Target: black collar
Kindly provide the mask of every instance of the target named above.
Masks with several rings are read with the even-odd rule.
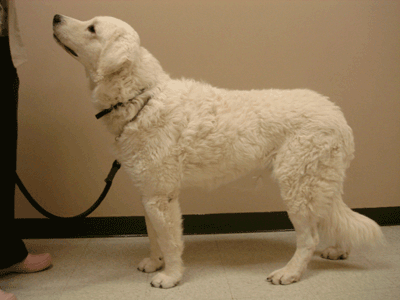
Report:
[[[128,103],[132,102],[135,99],[146,91],[146,89],[142,88],[136,96],[130,99],[126,102],[120,102],[114,105],[107,109],[102,110],[102,111],[95,115],[97,120],[104,116],[108,114],[119,107],[124,106]],[[136,117],[146,104],[151,97],[148,97],[145,102],[142,108],[140,108],[138,112],[134,118],[135,119]]]

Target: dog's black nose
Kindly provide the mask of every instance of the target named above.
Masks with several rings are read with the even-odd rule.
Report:
[[[53,25],[60,23],[61,23],[62,20],[62,16],[58,14],[56,14],[53,19]]]

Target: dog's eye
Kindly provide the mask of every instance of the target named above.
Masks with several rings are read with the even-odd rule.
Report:
[[[94,33],[95,33],[95,29],[94,25],[91,25],[87,28],[89,32]]]

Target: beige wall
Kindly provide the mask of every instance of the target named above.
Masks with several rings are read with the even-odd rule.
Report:
[[[29,62],[19,68],[20,79],[18,172],[34,195],[38,197],[43,205],[54,213],[67,215],[81,212],[93,203],[104,186],[104,179],[114,158],[109,148],[113,138],[95,118],[83,68],[55,44],[52,37],[52,16],[57,13],[68,15],[79,19],[88,19],[98,15],[111,15],[127,21],[138,31],[143,45],[159,59],[165,70],[175,77],[190,77],[208,82],[220,87],[238,89],[283,88],[310,88],[328,96],[341,106],[355,135],[356,145],[356,157],[349,171],[345,189],[345,200],[352,208],[400,206],[400,1],[222,1],[147,1],[80,1],[63,0],[53,1],[17,0],[20,25],[29,56]],[[276,186],[266,171],[252,174],[243,179],[215,191],[189,190],[182,194],[182,209],[184,214],[207,213],[284,211]],[[144,214],[136,191],[122,170],[117,176],[109,197],[92,216],[135,216]],[[16,197],[16,214],[18,218],[40,218],[18,191]]]

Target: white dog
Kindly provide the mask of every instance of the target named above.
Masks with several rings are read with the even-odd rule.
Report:
[[[345,259],[353,246],[381,241],[383,236],[379,226],[374,221],[352,211],[341,199],[345,171],[353,157],[354,147],[352,132],[339,108],[325,97],[308,90],[269,90],[229,91],[191,80],[173,80],[165,73],[158,62],[145,48],[141,47],[138,34],[126,22],[110,17],[98,17],[84,22],[57,14],[53,21],[54,37],[61,46],[84,66],[90,79],[90,84],[94,104],[108,128],[115,136],[116,156],[141,192],[151,250],[150,257],[141,261],[138,268],[144,272],[154,272],[164,267],[163,271],[154,276],[151,283],[153,287],[170,288],[178,284],[183,274],[183,263],[181,258],[183,250],[181,214],[178,199],[180,189],[189,185],[205,186],[213,188],[245,175],[254,169],[271,167],[273,176],[279,184],[288,213],[297,235],[297,248],[293,257],[286,266],[270,274],[267,280],[275,284],[289,284],[299,280],[312,256],[319,241],[319,232],[332,241],[332,246],[323,251],[322,257],[330,259]]]

